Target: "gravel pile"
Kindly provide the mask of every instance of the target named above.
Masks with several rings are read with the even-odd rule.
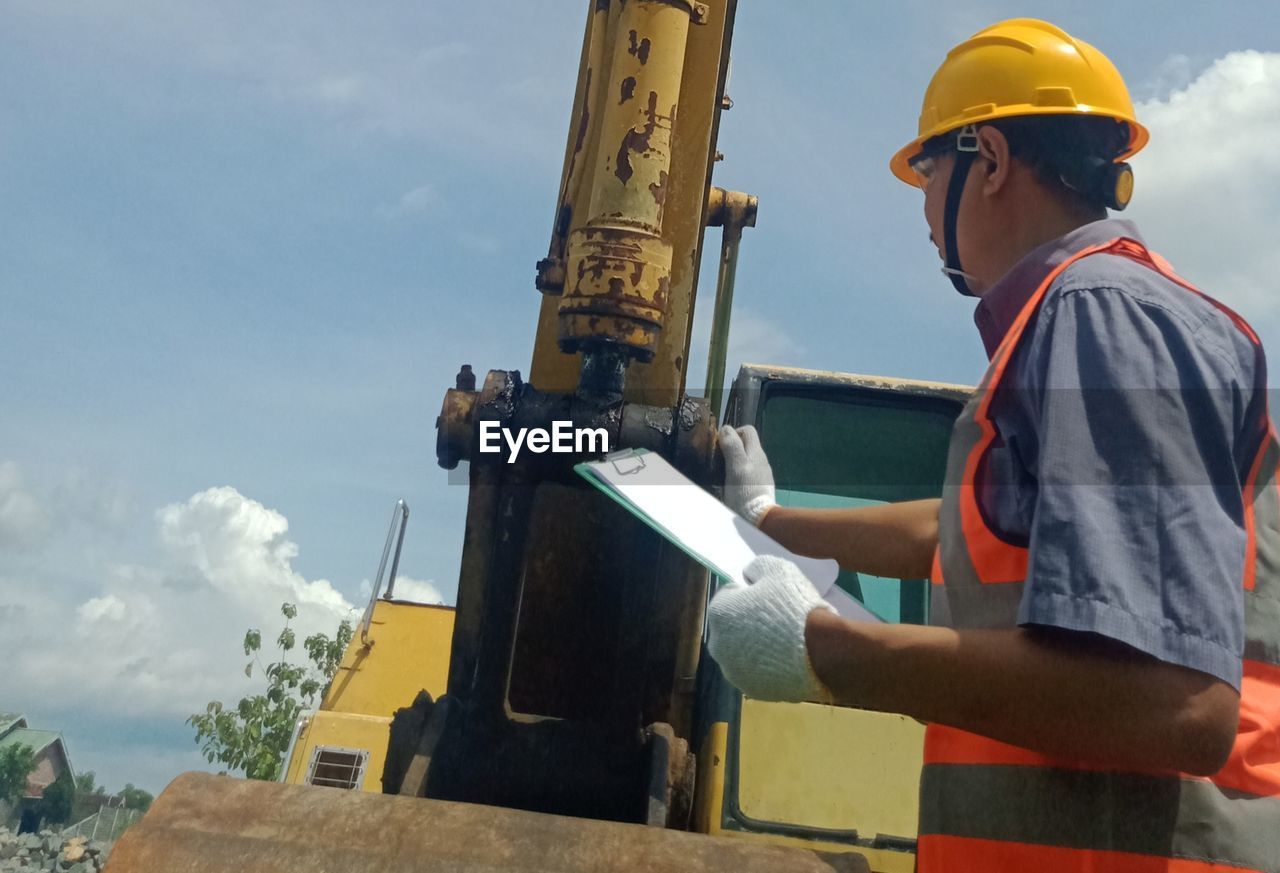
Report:
[[[38,833],[18,835],[0,826],[0,873],[97,873],[105,862],[106,846],[81,836],[64,839],[51,831],[45,830]]]

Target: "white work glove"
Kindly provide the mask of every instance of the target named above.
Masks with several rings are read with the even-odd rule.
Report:
[[[757,527],[767,512],[776,505],[775,485],[772,471],[755,428],[748,425],[735,430],[732,426],[723,426],[719,432],[720,445],[725,461],[724,502],[737,513]]]
[[[728,680],[748,696],[762,700],[832,702],[832,696],[816,675],[809,660],[805,638],[806,620],[814,608],[834,611],[795,564],[778,556],[759,556],[747,566],[744,575],[750,584],[732,583],[716,593],[708,608],[709,650]]]

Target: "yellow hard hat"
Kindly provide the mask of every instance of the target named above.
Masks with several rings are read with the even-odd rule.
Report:
[[[1121,161],[1140,150],[1148,142],[1148,130],[1136,121],[1130,96],[1120,73],[1101,51],[1046,22],[1029,18],[1010,19],[986,28],[951,50],[933,77],[925,93],[917,137],[894,155],[889,166],[896,177],[916,187],[918,182],[908,162],[920,153],[923,143],[932,137],[969,125],[1013,116],[1074,115],[1109,117],[1125,123],[1129,129],[1128,145],[1114,160]]]

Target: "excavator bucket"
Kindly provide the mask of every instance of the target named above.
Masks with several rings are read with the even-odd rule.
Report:
[[[534,873],[701,871],[735,873],[850,873],[870,870],[860,855],[821,855],[807,850],[748,844],[741,841],[650,827],[557,816],[478,805],[256,781],[192,772],[173,780],[143,819],[124,834],[111,853],[106,873],[154,873],[159,870],[197,873]]]

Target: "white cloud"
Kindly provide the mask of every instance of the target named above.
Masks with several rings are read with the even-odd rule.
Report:
[[[28,471],[14,461],[0,462],[0,551],[35,553],[47,546],[56,534],[74,524],[96,530],[117,530],[133,516],[133,500],[127,490],[106,478],[74,466],[32,482]]]
[[[426,581],[404,576],[398,576],[395,583],[394,595],[397,600],[403,600],[420,603],[437,605],[445,603],[445,599],[433,581]]]
[[[368,77],[360,75],[321,75],[309,83],[303,92],[322,103],[338,105],[351,105],[360,103],[371,89],[371,83]]]
[[[731,379],[740,363],[766,363],[785,364],[798,362],[804,355],[805,347],[786,332],[779,323],[747,311],[735,311],[731,323],[728,349],[726,373]]]
[[[428,183],[414,188],[404,193],[395,205],[382,207],[379,212],[381,216],[388,219],[418,215],[427,212],[441,203],[441,199],[435,187]]]
[[[192,497],[186,503],[169,505],[157,513],[161,538],[173,568],[198,571],[202,579],[229,600],[252,609],[272,609],[283,600],[295,602],[318,618],[325,613],[341,618],[352,606],[327,580],[308,581],[290,567],[297,554],[297,545],[285,537],[289,524],[282,514],[240,494],[235,488],[225,487],[211,488]]]
[[[55,508],[55,514],[61,518],[75,519],[94,527],[117,530],[135,519],[136,512],[135,499],[126,486],[112,480],[101,472],[77,467],[72,467],[63,471],[50,489],[50,502]]]
[[[81,624],[91,628],[100,622],[104,622],[109,625],[118,625],[124,622],[126,615],[126,608],[124,602],[118,597],[114,595],[93,598],[81,604],[77,611]]]
[[[351,605],[326,579],[307,580],[291,566],[299,551],[289,538],[286,517],[229,487],[210,488],[155,514],[155,554],[140,564],[88,564],[80,572],[95,577],[89,581],[41,573],[39,561],[4,579],[5,598],[13,608],[0,609],[0,638],[12,643],[7,670],[0,674],[0,697],[21,708],[24,701],[37,701],[40,688],[68,689],[82,708],[107,714],[183,719],[213,699],[234,701],[259,687],[241,673],[245,661],[240,643],[246,628],[260,628],[267,648],[263,660],[276,657],[270,646],[285,621],[279,612],[282,601],[297,604],[298,616],[292,623],[298,639],[318,631],[332,633],[343,618],[354,617]]]
[[[459,231],[456,236],[456,240],[464,249],[480,255],[489,256],[496,255],[501,251],[502,247],[498,240],[492,236],[463,231]]]
[[[436,605],[446,604],[446,599],[433,580],[420,580],[398,573],[394,585],[393,594],[395,600]],[[362,610],[368,602],[373,585],[369,579],[362,579],[359,588],[359,596]],[[379,595],[385,596],[385,583]]]
[[[1138,183],[1132,213],[1152,247],[1166,255],[1186,278],[1239,311],[1265,333],[1280,329],[1280,307],[1275,306],[1277,277],[1280,273],[1280,248],[1274,241],[1280,225],[1280,163],[1276,162],[1274,144],[1280,140],[1280,54],[1241,50],[1222,57],[1186,85],[1165,97],[1137,105],[1138,116],[1151,130],[1151,144],[1133,160]]]
[[[0,463],[0,551],[7,549],[29,549],[42,542],[49,533],[51,520],[49,511],[43,503],[27,488],[22,471],[15,462]]]
[[[1195,72],[1190,58],[1184,54],[1175,54],[1166,58],[1158,67],[1150,79],[1135,89],[1135,98],[1151,101],[1166,99],[1172,92],[1184,89],[1195,79]]]
[[[741,365],[746,363],[791,364],[804,365],[805,347],[783,329],[780,322],[736,305],[731,318],[725,370],[725,388],[731,384]],[[706,303],[696,307],[690,348],[707,350],[709,343],[713,311],[714,289],[714,284],[705,296]],[[690,359],[686,382],[688,391],[700,395],[706,383],[706,351]]]

